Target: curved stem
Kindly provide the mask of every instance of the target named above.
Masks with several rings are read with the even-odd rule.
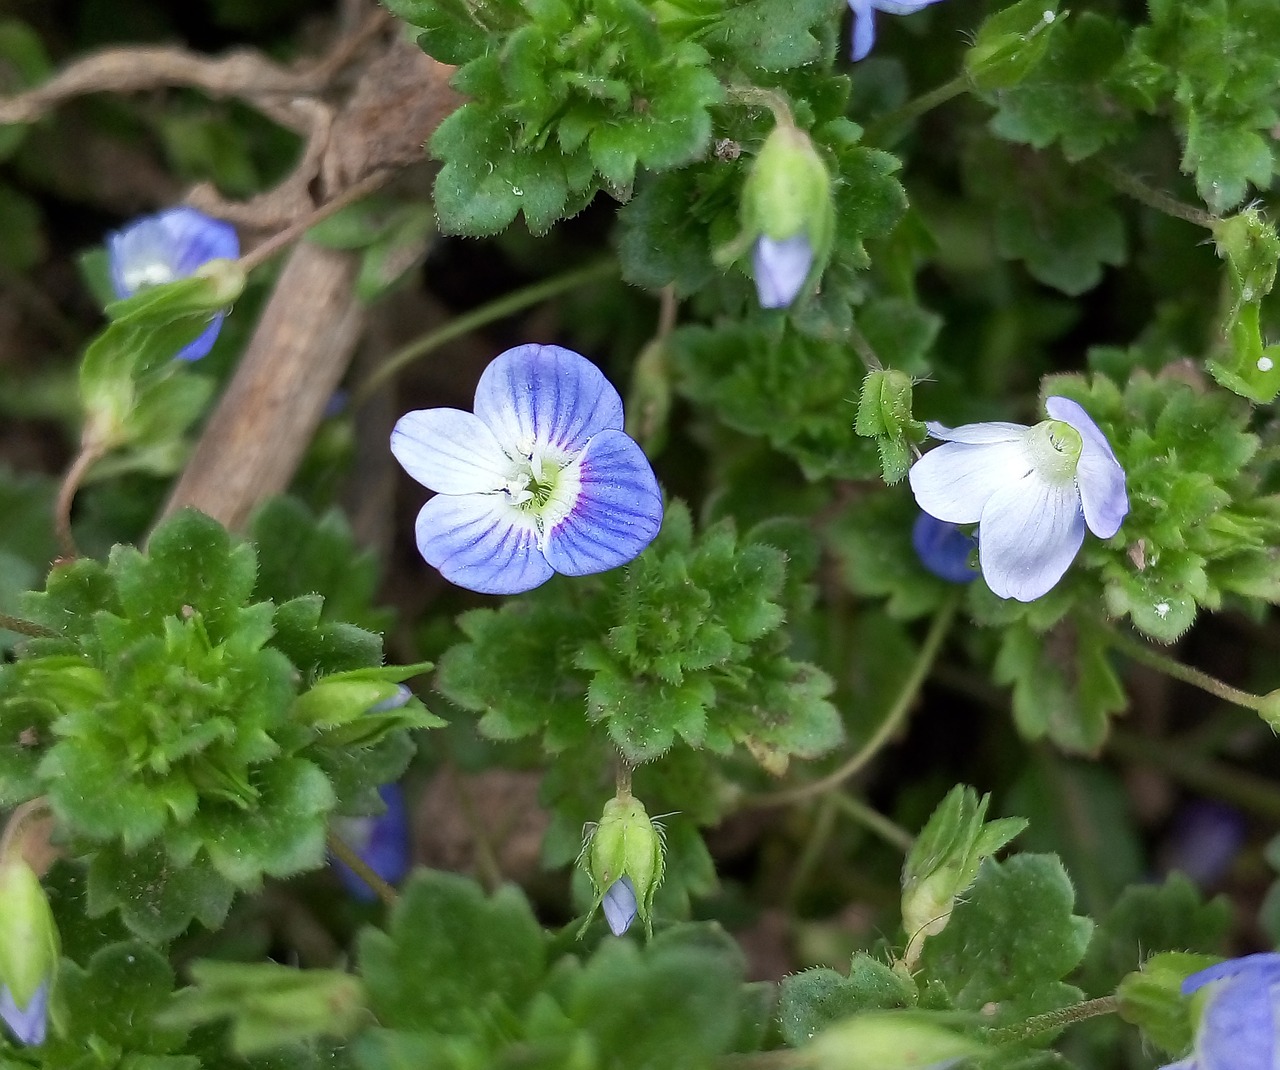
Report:
[[[729,97],[741,103],[767,106],[773,112],[776,122],[781,125],[794,126],[794,120],[790,105],[784,96],[776,91],[755,86],[730,85],[725,88]]]
[[[62,557],[73,558],[78,557],[78,551],[71,528],[71,509],[76,494],[88,470],[107,452],[103,446],[95,442],[83,442],[79,453],[64,476],[55,501],[54,512],[54,529]]]
[[[786,805],[833,790],[862,769],[877,755],[902,726],[950,628],[958,605],[959,595],[953,595],[937,612],[912,669],[884,720],[862,747],[837,769],[816,781],[748,799],[747,806],[768,807]]]
[[[998,1044],[1011,1043],[1032,1038],[1041,1033],[1059,1029],[1090,1018],[1115,1013],[1118,1009],[1118,999],[1112,995],[1090,1000],[1068,1007],[1034,1016],[1014,1025],[992,1030],[986,1035],[988,1039]]]
[[[1186,665],[1146,644],[1119,632],[1111,631],[1109,637],[1112,645],[1131,658],[1172,678],[1191,685],[1227,702],[1260,713],[1264,707],[1264,698],[1231,686],[1202,671]]]
[[[1143,204],[1163,213],[1213,231],[1222,218],[1193,205],[1187,204],[1147,184],[1133,175],[1110,163],[1099,161],[1095,165],[1099,174],[1112,186]]]
[[[35,818],[52,814],[47,797],[41,796],[22,803],[14,809],[0,836],[0,860],[4,859],[14,850],[14,846],[19,840],[24,827]]]
[[[914,843],[914,838],[911,833],[859,799],[843,791],[831,793],[830,797],[838,809],[887,843],[905,854],[909,852]]]
[[[848,329],[848,334],[853,347],[869,373],[875,371],[884,371],[884,366],[869,341],[855,325],[851,324]]]
[[[863,140],[869,144],[893,144],[903,127],[935,108],[968,91],[971,85],[969,77],[965,72],[908,101],[899,107],[875,119],[866,129]]]
[[[361,856],[333,831],[329,830],[326,835],[326,844],[330,852],[351,869],[378,897],[389,908],[395,906],[398,901],[398,894],[394,888],[380,877],[365,861]]]
[[[353,404],[358,406],[401,369],[450,341],[489,323],[501,319],[580,285],[588,284],[616,271],[617,265],[613,257],[595,260],[583,266],[513,292],[453,319],[443,327],[423,335],[394,353],[367,377],[354,393]]]

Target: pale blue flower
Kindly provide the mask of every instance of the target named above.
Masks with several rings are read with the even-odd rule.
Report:
[[[808,236],[803,232],[778,241],[763,235],[757,238],[753,251],[753,272],[756,283],[759,303],[762,308],[771,309],[788,307],[798,295],[809,273],[813,258],[813,250]]]
[[[436,492],[419,513],[416,530],[419,552],[450,582],[480,593],[513,594],[537,587],[557,572],[575,577],[605,571],[634,559],[656,536],[662,521],[662,501],[656,479],[640,447],[623,432],[623,407],[619,395],[595,366],[577,353],[556,346],[528,344],[503,352],[484,371],[477,386],[473,414],[448,407],[410,412],[399,420],[391,436],[391,452],[414,479]]]
[[[46,1038],[49,988],[48,979],[40,984],[25,1007],[18,1007],[8,987],[0,984],[0,1017],[18,1041],[25,1045],[41,1045]]]
[[[912,542],[918,558],[927,570],[940,578],[953,583],[969,583],[980,573],[971,563],[972,552],[977,546],[977,538],[963,531],[955,524],[940,520],[922,511],[913,523]]]
[[[875,38],[875,11],[896,15],[910,15],[938,0],[848,0],[854,19],[852,53],[852,59],[856,62],[866,57],[872,49]]]
[[[625,934],[638,913],[638,905],[634,889],[629,877],[625,875],[613,883],[603,897],[601,904],[604,915],[613,935],[618,936]]]
[[[386,809],[382,814],[335,819],[335,833],[380,877],[389,884],[396,884],[406,875],[410,865],[410,841],[408,815],[402,791],[395,783],[382,785],[378,790]],[[358,874],[335,856],[331,860],[337,873],[349,892],[356,898],[372,902],[376,894]]]
[[[1124,473],[1104,435],[1080,405],[1064,397],[1050,397],[1045,406],[1051,419],[1033,427],[999,422],[973,424],[951,429],[930,422],[928,431],[945,443],[927,453],[910,469],[909,480],[919,507],[938,519],[958,524],[978,523],[980,569],[990,589],[999,596],[1028,602],[1046,593],[1060,580],[1081,547],[1086,526],[1102,539],[1114,536],[1129,508]]]
[[[188,277],[209,261],[217,259],[237,259],[240,253],[237,232],[229,223],[209,217],[192,208],[181,206],[138,219],[107,237],[107,248],[112,286],[118,298],[125,298],[149,287]],[[206,355],[212,347],[221,327],[225,313],[219,312],[213,316],[205,331],[176,355],[179,359],[196,360]]]
[[[1280,1065],[1280,953],[1259,953],[1223,962],[1191,975],[1182,984],[1182,993],[1188,996],[1210,985],[1197,1029],[1192,1054],[1163,1070],[1276,1070]]]

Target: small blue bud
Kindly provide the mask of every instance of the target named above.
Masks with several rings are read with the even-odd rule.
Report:
[[[25,1007],[19,1008],[7,986],[0,985],[0,1017],[20,1043],[31,1046],[42,1044],[46,1038],[49,985],[47,980],[40,984]]]
[[[970,583],[979,575],[979,570],[970,562],[978,541],[973,535],[964,533],[956,524],[944,522],[922,511],[915,521],[912,532],[912,544],[919,559],[927,570],[942,579],[954,583]]]
[[[769,309],[788,307],[800,292],[813,262],[813,250],[807,234],[801,233],[777,241],[764,234],[757,238],[753,252],[753,270],[760,306]]]
[[[638,905],[634,889],[628,876],[623,876],[612,884],[603,897],[601,905],[607,922],[613,935],[620,936],[626,933],[638,912]]]

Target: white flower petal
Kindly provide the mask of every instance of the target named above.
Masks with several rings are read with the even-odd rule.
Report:
[[[1033,472],[1017,482],[1004,486],[991,495],[982,513],[978,530],[980,567],[988,586],[1000,597],[1026,602],[1042,596],[1059,581],[1078,552],[1084,537],[1085,525],[1078,492],[1073,483],[1050,483]]]
[[[1073,400],[1055,396],[1047,399],[1045,407],[1050,417],[1066,423],[1081,434],[1082,446],[1076,474],[1085,519],[1090,530],[1101,538],[1109,538],[1117,532],[1129,509],[1126,487],[1126,476],[1106,438],[1085,410]]]
[[[419,550],[426,561],[438,569],[446,580],[466,589],[489,594],[515,594],[537,587],[554,573],[538,546],[538,531],[531,516],[507,504],[502,494],[474,494],[458,495],[438,494],[426,503],[417,518],[416,533]]]
[[[391,436],[391,451],[410,476],[430,489],[447,494],[467,494],[496,490],[502,487],[512,478],[514,467],[487,426],[473,414],[449,408],[410,411],[397,422]]]
[[[965,425],[952,429],[936,422],[928,422],[927,427],[931,436],[940,440],[974,444],[981,444],[1010,441],[1021,438],[1029,428],[1025,425],[1006,422],[986,422]]]
[[[622,431],[605,431],[593,438],[575,466],[576,498],[568,512],[546,532],[545,555],[555,571],[575,577],[604,571],[631,561],[653,540],[662,525],[663,505],[657,481],[640,447]]]
[[[623,407],[618,393],[594,364],[577,353],[557,346],[528,344],[509,349],[493,360],[482,374],[476,389],[474,413],[490,428],[504,449],[530,456],[536,443],[564,461],[572,457],[602,430],[623,428]]]
[[[926,453],[909,471],[909,481],[917,502],[922,510],[940,520],[961,524],[978,522],[990,497],[1001,488],[1025,478],[1032,469],[1032,460],[1025,444],[1026,428],[1019,428],[1019,438],[975,444],[964,442],[948,442]]]

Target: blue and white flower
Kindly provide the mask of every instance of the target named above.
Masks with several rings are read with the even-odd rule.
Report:
[[[19,1042],[29,1046],[39,1045],[44,1042],[47,1032],[49,981],[41,983],[27,1003],[20,1007],[16,1002],[7,986],[0,985],[0,1018]]]
[[[912,544],[918,558],[927,570],[942,579],[952,583],[969,583],[979,575],[978,569],[971,563],[972,552],[977,548],[977,539],[955,524],[940,520],[922,511],[913,523]]]
[[[602,910],[613,936],[621,936],[626,933],[638,913],[638,903],[634,888],[629,877],[624,875],[613,883],[605,893],[601,902]]]
[[[875,37],[875,11],[896,15],[910,15],[938,0],[849,0],[849,5],[853,13],[854,20],[852,50],[852,61],[860,61],[868,55],[874,45]]]
[[[788,308],[798,295],[809,273],[813,260],[813,249],[807,234],[802,232],[777,241],[763,234],[757,238],[752,255],[753,271],[760,306],[765,309]]]
[[[1182,984],[1182,993],[1187,996],[1207,988],[1191,1055],[1163,1070],[1275,1070],[1280,1061],[1280,953],[1260,953],[1225,961],[1191,975]]]
[[[927,453],[910,468],[909,481],[919,507],[937,519],[957,524],[978,524],[980,570],[990,589],[999,596],[1028,602],[1043,595],[1061,579],[1082,545],[1086,527],[1102,539],[1115,535],[1129,509],[1124,473],[1104,435],[1082,407],[1068,398],[1050,397],[1045,404],[1050,419],[1033,427],[1001,422],[973,424],[951,429],[930,422],[929,433],[945,443]]]
[[[655,476],[640,447],[623,432],[623,407],[618,393],[595,366],[579,354],[557,346],[527,344],[503,352],[484,371],[477,386],[473,413],[445,407],[415,411],[400,418],[391,435],[391,452],[412,477],[436,493],[420,511],[415,531],[421,555],[453,584],[485,594],[514,594],[535,588],[557,573],[579,576],[608,570],[634,559],[657,535],[662,519],[662,499]]]
[[[336,819],[333,830],[383,880],[393,885],[402,880],[410,867],[410,841],[408,815],[403,793],[398,784],[391,783],[379,787],[379,794],[386,808],[383,814]],[[357,873],[335,856],[332,861],[336,871],[349,892],[357,899],[372,902],[376,897],[374,892]]]
[[[150,287],[189,277],[205,264],[214,259],[237,259],[241,253],[235,229],[229,223],[209,217],[191,207],[179,206],[135,221],[108,236],[107,247],[112,286],[118,298],[126,298]],[[196,360],[210,352],[226,314],[220,311],[214,315],[205,331],[176,355],[179,359]]]

